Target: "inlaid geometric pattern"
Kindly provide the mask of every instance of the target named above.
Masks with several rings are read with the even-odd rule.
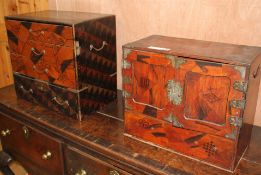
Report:
[[[213,156],[216,154],[217,149],[215,145],[212,141],[208,142],[203,145],[203,148],[208,155],[208,157]]]

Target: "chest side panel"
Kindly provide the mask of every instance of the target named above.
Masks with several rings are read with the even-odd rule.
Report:
[[[116,29],[115,16],[105,17],[106,18],[97,19],[89,21],[75,25],[75,39],[78,44],[79,51],[77,54],[77,74],[79,82],[79,88],[83,88],[89,85],[94,85],[102,88],[111,90],[116,91],[117,82],[116,75]]]

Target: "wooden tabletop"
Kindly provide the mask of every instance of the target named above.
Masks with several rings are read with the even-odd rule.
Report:
[[[231,175],[232,173],[204,164],[199,161],[182,156],[170,151],[153,146],[124,135],[124,131],[121,95],[119,95],[118,101],[112,104],[106,109],[100,111],[106,115],[96,113],[87,117],[81,122],[74,120],[51,111],[36,104],[33,104],[16,97],[15,91],[13,86],[0,89],[0,111],[26,123],[51,134],[67,143],[87,152],[104,160],[111,164],[124,169],[130,172],[135,171],[141,174],[163,174],[168,175],[175,174],[184,175],[188,174],[207,175],[215,174],[216,175]],[[254,126],[250,145],[234,174],[241,175],[261,175],[261,149],[259,148],[261,144],[261,127]],[[118,94],[122,94],[119,90]]]

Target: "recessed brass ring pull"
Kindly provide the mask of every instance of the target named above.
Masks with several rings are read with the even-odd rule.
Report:
[[[52,158],[52,153],[48,150],[49,151],[45,151],[47,152],[43,154],[42,157],[43,160],[48,160]]]
[[[69,104],[68,100],[66,100],[61,102],[56,98],[58,97],[53,97],[52,100],[54,101],[58,104],[62,106],[65,105],[69,106]]]
[[[25,138],[28,139],[30,135],[30,133],[29,129],[25,126],[22,127],[22,128],[24,135]]]
[[[5,137],[6,137],[11,134],[11,131],[8,129],[4,130],[2,130],[1,133],[2,136]]]
[[[259,72],[260,72],[260,63],[257,68],[253,73],[252,75],[254,79],[255,78],[257,77]]]
[[[87,172],[83,169],[82,169],[76,173],[74,174],[77,175],[87,175]]]
[[[31,88],[28,90],[25,89],[23,85],[21,85],[20,88],[21,89],[24,91],[22,92],[29,93],[33,94],[33,90]]]
[[[109,173],[109,175],[120,175],[120,173],[119,172],[115,170],[111,170]]]
[[[41,50],[43,51],[39,53],[35,51],[37,50],[35,48],[31,48],[31,50],[35,55],[40,56],[45,54],[46,52],[45,50]]]
[[[94,50],[93,49],[97,51],[100,51],[107,45],[109,44],[105,41],[103,41],[102,46],[99,48],[94,47],[94,46],[92,43],[90,46],[90,51]]]

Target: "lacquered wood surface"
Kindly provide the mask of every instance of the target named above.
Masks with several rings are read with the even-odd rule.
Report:
[[[28,125],[33,125],[39,129],[49,133],[61,139],[67,144],[71,144],[89,154],[105,161],[115,166],[133,174],[165,174],[163,175],[179,174],[183,175],[188,174],[195,174],[200,175],[204,174],[225,175],[232,175],[230,173],[202,163],[154,146],[143,143],[123,135],[123,122],[110,117],[98,114],[94,114],[80,122],[62,116],[41,107],[17,98],[15,94],[13,85],[0,90],[0,111],[10,115],[15,118],[28,123]],[[261,174],[261,152],[259,148],[261,142],[260,138],[261,128],[258,127],[254,127],[251,142],[249,148],[240,163],[234,174],[241,175],[257,175]],[[115,111],[121,111],[120,108],[122,107],[121,103],[118,105],[116,104],[112,107],[118,107]],[[108,109],[108,111],[114,111],[113,109]],[[119,113],[119,118],[123,116]],[[117,113],[112,116],[117,117]],[[119,103],[121,100],[119,97]]]

